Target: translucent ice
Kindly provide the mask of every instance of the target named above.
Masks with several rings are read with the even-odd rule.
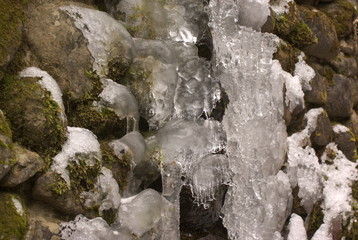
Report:
[[[97,161],[101,161],[102,157],[100,149],[100,145],[98,141],[96,136],[89,130],[83,128],[73,127],[68,127],[67,129],[68,131],[67,140],[63,146],[61,152],[56,155],[53,159],[53,163],[51,167],[52,170],[60,174],[66,182],[69,187],[70,185],[70,178],[68,170],[66,169],[69,161],[73,161],[77,162],[77,156],[82,154],[85,155],[93,155],[86,158],[86,164],[89,166],[93,166]]]
[[[294,213],[291,216],[289,226],[289,232],[287,240],[307,240],[307,236],[306,232],[302,218],[298,215]]]
[[[42,70],[36,67],[29,67],[20,72],[20,77],[36,77],[40,78],[39,82],[41,86],[45,89],[50,92],[53,99],[58,105],[61,110],[61,116],[63,121],[65,121],[66,117],[65,115],[65,111],[62,99],[62,93],[57,83],[46,71],[42,71]]]
[[[239,6],[238,23],[242,26],[250,27],[255,30],[260,30],[262,26],[266,21],[270,13],[269,8],[269,0],[241,0],[237,2]]]
[[[133,94],[131,92],[129,88],[120,84],[116,83],[110,79],[103,79],[102,81],[105,87],[99,96],[101,100],[97,103],[98,107],[103,106],[110,108],[122,119],[127,117],[127,132],[131,130],[138,130],[139,118],[138,106],[137,101]],[[129,123],[130,123],[131,118],[134,122],[132,129]]]
[[[80,30],[81,30],[84,36],[88,41],[88,48],[91,54],[94,59],[93,68],[99,76],[103,77],[108,74],[108,62],[110,58],[117,54],[120,54],[124,57],[133,57],[134,53],[134,44],[130,35],[124,27],[117,21],[104,12],[92,9],[72,5],[62,7],[60,8],[74,20],[75,26]]]

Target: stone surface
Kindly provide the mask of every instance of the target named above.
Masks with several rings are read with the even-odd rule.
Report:
[[[13,154],[12,147],[13,143],[12,142],[12,135],[10,127],[2,111],[0,109],[0,180],[10,171],[13,164],[12,157],[13,159]]]
[[[33,176],[39,171],[44,168],[45,164],[44,160],[37,154],[26,149],[16,144],[15,144],[13,149],[14,153],[14,161],[15,163],[10,172],[6,175],[4,179],[1,180],[0,185],[3,187],[13,187],[27,180]]]
[[[326,106],[325,108],[327,112],[330,119],[345,118],[349,117],[352,112],[353,103],[352,100],[351,82],[348,78],[342,75],[335,74],[333,77],[328,90]]]
[[[282,40],[281,40],[276,52],[274,53],[273,58],[279,60],[280,63],[282,67],[282,69],[293,74],[294,68],[295,70],[295,65],[297,61],[297,56],[299,55],[299,51],[295,48],[294,48],[288,43]]]
[[[324,146],[331,142],[333,138],[333,133],[331,124],[326,112],[324,110],[317,118],[316,128],[312,133],[310,138],[311,140],[313,145],[320,146]]]
[[[328,86],[327,81],[322,75],[320,75],[318,71],[315,71],[315,77],[311,80],[310,84],[312,88],[312,89],[305,92],[305,94],[304,98],[306,102],[319,106],[323,106],[326,104],[327,98],[327,90]]]
[[[330,62],[331,65],[335,71],[339,74],[346,75],[344,76],[352,78],[358,76],[358,68],[356,59],[353,57],[346,56],[343,52],[340,52],[337,57]]]
[[[317,43],[304,47],[303,49],[306,54],[328,61],[336,57],[339,51],[339,43],[336,32],[333,25],[327,16],[322,12],[316,9],[303,6],[299,6],[300,17],[308,26],[317,37]]]
[[[357,159],[357,155],[356,140],[354,134],[350,131],[346,131],[348,132],[341,132],[339,133],[335,132],[334,136],[334,140],[337,145],[338,149],[343,152],[343,153],[349,160],[353,160],[352,161]]]

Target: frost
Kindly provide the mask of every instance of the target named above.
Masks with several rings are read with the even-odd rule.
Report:
[[[288,4],[294,1],[290,0],[273,0],[275,1],[270,1],[270,5],[271,9],[276,13],[274,14],[280,15],[288,12],[289,11],[289,7]]]
[[[298,215],[294,213],[291,215],[290,222],[288,228],[289,228],[289,232],[287,240],[307,240],[307,236],[306,232],[302,218]]]
[[[103,106],[112,109],[120,119],[127,118],[127,131],[130,131],[131,127],[130,126],[130,119],[134,120],[134,124],[133,130],[138,130],[139,119],[138,104],[136,99],[129,89],[129,88],[120,84],[116,83],[110,79],[103,79],[102,81],[105,87],[99,96],[101,100],[97,103],[96,103],[99,107]]]
[[[29,67],[20,72],[20,77],[37,77],[41,78],[39,81],[40,85],[45,89],[51,93],[52,98],[58,105],[61,110],[61,117],[64,122],[66,120],[65,111],[65,110],[62,99],[62,93],[57,83],[46,71],[42,71],[42,70],[36,67]]]
[[[14,197],[12,197],[12,200],[15,207],[19,215],[22,216],[24,215],[24,212],[23,207],[19,200]]]
[[[315,77],[315,72],[303,59],[304,55],[305,56],[303,52],[302,51],[300,56],[298,56],[298,61],[295,65],[294,75],[299,77],[300,81],[303,91],[307,91],[312,89],[310,85],[310,81]]]
[[[341,133],[349,132],[351,130],[345,126],[340,124],[337,124],[333,126],[333,131],[338,134]]]
[[[117,21],[104,12],[92,9],[79,7],[79,6],[70,5],[59,8],[62,10],[72,18],[74,19],[75,26],[80,30],[88,41],[88,48],[94,60],[93,67],[97,74],[102,77],[108,75],[108,60],[118,54],[124,55],[124,52],[120,53],[118,51],[120,50],[127,51],[126,54],[130,56],[134,55],[133,45],[134,45],[132,38],[125,28]]]
[[[101,161],[102,155],[101,157],[100,145],[98,141],[96,136],[89,130],[83,128],[71,127],[67,127],[68,133],[67,140],[63,146],[61,152],[56,155],[53,159],[53,163],[50,169],[60,174],[66,182],[69,187],[70,185],[70,178],[68,170],[66,169],[69,161],[73,161],[77,162],[76,158],[80,155],[91,155],[94,157],[86,157],[86,164],[89,166],[93,166],[96,161]]]
[[[102,214],[103,210],[118,209],[121,202],[121,197],[119,193],[119,187],[110,170],[104,167],[102,167],[100,175],[97,178],[97,180],[92,190],[88,192],[83,192],[80,194],[85,200],[85,206],[88,207],[95,206],[95,205],[99,206],[99,213]]]

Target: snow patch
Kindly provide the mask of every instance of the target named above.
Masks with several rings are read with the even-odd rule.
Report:
[[[298,215],[294,213],[291,215],[290,222],[288,228],[289,228],[289,232],[287,240],[307,240],[307,236],[306,232],[302,218]]]
[[[13,197],[12,196],[12,200],[15,207],[19,215],[22,216],[24,215],[24,212],[23,207],[21,203],[17,198]]]
[[[345,126],[340,124],[337,124],[333,126],[333,131],[338,134],[341,133],[349,132],[350,130],[349,128]]]

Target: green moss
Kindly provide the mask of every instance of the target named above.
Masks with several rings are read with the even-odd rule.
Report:
[[[0,66],[4,65],[8,59],[9,55],[13,53],[15,47],[20,45],[22,36],[21,32],[21,27],[24,20],[24,12],[27,5],[28,0],[2,0],[0,3],[0,62]]]
[[[321,225],[323,222],[324,215],[321,206],[321,202],[317,202],[314,206],[310,216],[308,225],[307,234],[307,235],[310,240],[314,234]]]
[[[23,217],[19,214],[14,204],[13,197],[21,202],[17,196],[13,194],[7,193],[0,193],[0,240],[21,240],[26,231],[27,226],[26,215],[26,211],[23,207],[24,211]]]
[[[128,183],[128,173],[130,169],[130,158],[128,155],[124,154],[122,158],[118,158],[114,153],[112,148],[108,145],[108,141],[107,143],[106,141],[101,143],[102,161],[104,167],[106,167],[112,171],[114,179],[116,180],[118,184],[120,189],[123,190],[125,189]]]
[[[66,193],[70,190],[70,188],[67,184],[65,180],[57,173],[53,173],[55,174],[55,181],[51,187],[53,193],[58,195],[62,195]]]
[[[9,125],[5,117],[1,111],[0,112],[0,134],[4,135],[10,139],[12,138],[12,133]]]

